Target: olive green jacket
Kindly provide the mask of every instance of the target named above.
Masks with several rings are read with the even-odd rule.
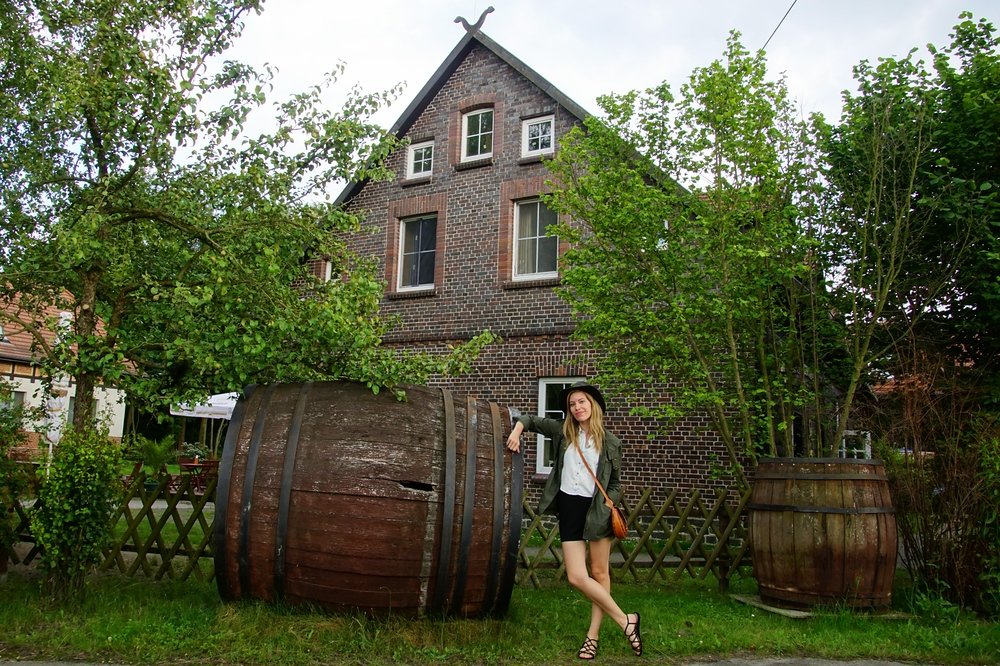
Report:
[[[546,481],[539,503],[538,510],[540,514],[558,515],[557,496],[559,492],[563,459],[567,444],[564,440],[562,432],[563,421],[531,415],[522,415],[516,419],[524,426],[525,430],[542,434],[553,439],[557,451],[552,469]],[[594,472],[610,498],[616,504],[620,501],[622,492],[620,480],[621,454],[621,441],[612,434],[606,431],[597,467]],[[610,512],[600,491],[595,488],[594,496],[584,524],[583,539],[588,540],[611,536]]]

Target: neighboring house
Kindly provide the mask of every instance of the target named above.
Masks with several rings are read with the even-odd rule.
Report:
[[[46,407],[49,397],[44,392],[43,382],[45,378],[39,366],[33,360],[31,335],[16,321],[0,322],[0,373],[14,388],[13,403],[30,407]],[[96,406],[95,413],[108,424],[110,437],[120,439],[123,431],[125,406],[122,391],[99,388],[95,394]],[[29,424],[29,449],[16,451],[19,458],[33,459],[47,449],[48,443],[44,434],[50,425],[43,420]],[[61,415],[63,421],[72,421],[76,399],[75,395],[76,385],[71,379],[65,387],[66,394]],[[45,314],[57,320],[61,313],[54,306]],[[46,339],[52,342],[55,338],[55,333],[46,333]]]
[[[368,231],[351,238],[352,250],[384,261],[386,287],[382,312],[398,318],[399,324],[385,339],[387,344],[407,349],[441,351],[488,328],[504,339],[483,352],[469,375],[439,380],[437,384],[526,412],[562,417],[557,395],[566,384],[595,375],[600,349],[587,349],[569,338],[575,324],[569,308],[554,292],[560,281],[557,261],[567,245],[551,231],[557,216],[540,200],[549,175],[543,160],[556,149],[559,138],[589,114],[487,35],[473,30],[464,36],[391,129],[410,143],[390,156],[389,165],[399,176],[392,182],[357,182],[347,187],[337,201],[364,217]],[[652,487],[657,503],[677,487],[683,492],[726,487],[726,481],[709,479],[711,461],[727,459],[707,417],[691,417],[673,425],[666,434],[653,437],[659,424],[627,415],[631,406],[609,396],[609,426],[624,442],[624,482],[633,500],[644,487]],[[552,452],[541,438],[525,447],[528,493],[537,493],[550,468]],[[668,386],[651,388],[649,402],[669,399]]]

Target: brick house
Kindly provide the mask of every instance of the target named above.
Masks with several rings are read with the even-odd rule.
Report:
[[[546,231],[556,217],[538,197],[546,191],[547,170],[543,160],[555,150],[559,138],[589,114],[490,37],[474,29],[466,33],[390,130],[411,142],[390,156],[389,165],[399,175],[393,182],[353,182],[341,194],[337,202],[364,217],[367,230],[349,240],[353,251],[384,261],[386,289],[382,304],[383,313],[398,317],[399,325],[384,339],[388,345],[439,352],[488,328],[503,340],[487,348],[468,375],[436,382],[457,392],[500,403],[525,412],[562,416],[557,398],[564,385],[596,375],[600,350],[587,349],[569,337],[575,327],[569,308],[554,292],[559,283],[557,260],[566,244]],[[653,501],[661,502],[676,487],[684,496],[693,488],[725,488],[725,482],[709,480],[708,470],[713,454],[725,461],[723,449],[705,417],[691,417],[652,439],[658,424],[627,415],[630,407],[609,396],[608,425],[624,442],[624,482],[633,500],[646,487],[653,489]],[[551,452],[540,439],[525,446],[526,487],[530,497],[537,493],[550,468]],[[668,386],[650,389],[649,400],[670,399]]]
[[[44,390],[44,376],[32,353],[32,334],[27,331],[20,318],[26,316],[12,304],[5,309],[9,317],[0,318],[0,372],[13,390],[11,398],[13,404],[31,408],[45,406],[48,397]],[[123,393],[117,389],[98,387],[95,394],[95,414],[106,422],[112,439],[120,440],[123,434],[125,409]],[[43,435],[49,425],[43,422],[29,422],[27,447],[14,452],[15,457],[27,460],[37,459],[48,445]],[[64,388],[66,395],[66,402],[61,416],[64,421],[72,421],[75,405],[76,384],[71,379]],[[45,313],[46,317],[56,320],[70,314],[61,312],[54,306],[50,306]],[[46,341],[50,344],[54,342],[56,334],[39,326]]]

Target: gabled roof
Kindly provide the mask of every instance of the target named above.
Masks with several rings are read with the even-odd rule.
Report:
[[[389,131],[396,136],[404,136],[477,43],[483,46],[553,99],[580,121],[592,115],[531,68],[481,31],[470,31],[463,37],[416,96]],[[336,204],[342,204],[351,200],[360,190],[367,181],[357,181],[349,184],[337,198]]]

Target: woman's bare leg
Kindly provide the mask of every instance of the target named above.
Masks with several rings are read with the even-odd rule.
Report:
[[[570,585],[577,589],[601,611],[615,622],[624,630],[628,619],[626,615],[612,598],[609,590],[591,576],[587,569],[586,556],[586,541],[571,541],[562,543],[562,548],[568,581]]]
[[[611,580],[609,568],[610,552],[612,541],[609,537],[589,542],[589,554],[590,576],[601,585],[610,597],[611,585]],[[588,636],[595,639],[599,637],[600,627],[605,613],[598,604],[592,603],[591,623]]]
[[[588,632],[588,637],[597,638],[597,634],[590,635],[595,628],[595,620],[598,612],[609,617],[617,623],[631,643],[634,636],[638,642],[638,614],[626,615],[611,596],[610,591],[600,582],[591,576],[587,569],[586,554],[586,541],[572,541],[561,544],[569,583],[584,594],[592,603],[591,626]],[[607,551],[604,555],[603,561],[607,568],[610,551],[610,539],[606,539],[605,547]],[[632,646],[637,655],[641,652],[641,642]],[[593,547],[596,542],[591,542],[592,567],[595,560]],[[600,627],[600,620],[596,621],[596,628]],[[630,627],[632,631],[625,631]]]

